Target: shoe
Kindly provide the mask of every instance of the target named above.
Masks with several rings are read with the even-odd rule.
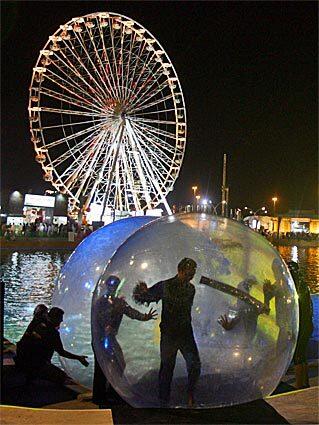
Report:
[[[196,404],[195,402],[194,395],[191,393],[188,394],[187,407],[190,408],[194,408]]]

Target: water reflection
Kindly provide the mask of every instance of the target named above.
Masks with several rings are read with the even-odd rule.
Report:
[[[43,303],[50,306],[53,292],[55,278],[68,257],[70,252],[12,252],[11,253],[1,254],[1,280],[5,286],[4,307],[4,333],[7,338],[13,341],[17,341],[21,336],[31,319],[34,308],[38,303]]]
[[[287,262],[292,260],[298,262],[305,272],[306,281],[309,286],[312,293],[319,293],[319,247],[309,247],[305,248],[294,246],[279,246],[278,250],[280,254],[284,259]]]
[[[2,281],[5,285],[4,316],[4,333],[7,338],[14,342],[20,339],[27,325],[31,319],[34,307],[39,303],[44,303],[50,306],[51,302],[55,278],[71,252],[54,252],[50,251],[44,252],[28,252],[24,251],[20,252],[1,253],[1,277]],[[300,262],[300,265],[305,268],[307,284],[309,284],[312,293],[319,293],[319,272],[318,268],[319,260],[319,248],[302,248],[282,246],[278,248],[279,252],[286,261],[294,260]]]

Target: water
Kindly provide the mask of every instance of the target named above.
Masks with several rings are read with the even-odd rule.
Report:
[[[2,281],[5,285],[4,316],[4,336],[13,342],[18,341],[22,335],[27,325],[31,320],[33,311],[35,306],[40,303],[44,303],[50,307],[54,285],[54,281],[60,269],[66,261],[71,252],[51,252],[53,251],[29,252],[24,251],[20,252],[1,253],[1,275]],[[312,293],[319,293],[319,272],[318,268],[319,260],[319,248],[302,248],[282,246],[278,248],[281,255],[287,261],[291,260],[298,261],[305,270],[306,274],[306,279]]]

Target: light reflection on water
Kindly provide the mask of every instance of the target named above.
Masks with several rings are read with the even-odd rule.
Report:
[[[4,335],[10,340],[15,342],[19,340],[32,317],[34,308],[37,304],[43,303],[51,307],[51,302],[54,285],[54,281],[61,268],[70,254],[70,252],[25,252],[19,252],[1,253],[1,281],[5,285],[4,308]]]
[[[305,278],[309,286],[312,293],[319,293],[319,247],[309,247],[305,248],[294,246],[279,246],[278,250],[280,254],[284,259],[287,262],[292,260],[298,262],[300,266],[304,270],[305,274]]]
[[[66,261],[71,252],[55,252],[51,251],[43,252],[13,252],[1,254],[1,275],[2,281],[5,285],[4,314],[4,335],[10,340],[14,342],[19,340],[31,319],[34,308],[37,304],[43,303],[51,307],[51,302],[54,284],[54,281],[60,269]],[[305,268],[307,283],[309,284],[312,293],[319,293],[319,272],[318,268],[319,260],[319,248],[302,248],[282,246],[277,249],[286,261],[292,260],[297,261]]]

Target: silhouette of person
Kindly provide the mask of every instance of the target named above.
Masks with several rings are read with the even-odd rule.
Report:
[[[17,345],[17,352],[16,363],[18,367],[30,376],[44,379],[61,384],[71,383],[72,381],[65,372],[51,363],[52,356],[55,350],[60,356],[77,360],[84,366],[88,366],[87,356],[77,355],[64,350],[59,332],[59,328],[62,321],[64,312],[60,308],[54,307],[47,313],[47,318],[37,321],[31,329],[32,332],[25,333]]]
[[[295,284],[299,301],[299,329],[295,351],[293,358],[294,362],[296,382],[296,388],[300,389],[309,387],[308,367],[307,360],[307,347],[313,331],[313,321],[312,323],[313,309],[309,287],[305,281],[297,263],[293,261],[291,261],[287,264]]]
[[[272,261],[272,269],[275,280],[273,284],[268,280],[265,280],[263,285],[264,301],[265,305],[269,308],[269,303],[273,297],[275,300],[276,323],[279,329],[276,346],[276,355],[280,355],[286,348],[287,344],[287,340],[291,339],[291,334],[288,327],[287,310],[292,307],[293,299],[288,305],[287,301],[287,288],[286,290],[287,281],[283,274],[282,262],[277,258]]]
[[[138,283],[133,291],[133,299],[140,304],[162,301],[162,311],[160,327],[161,332],[160,347],[161,364],[159,374],[159,397],[161,406],[166,408],[169,404],[171,386],[176,360],[177,352],[180,351],[184,358],[186,363],[188,374],[188,386],[187,390],[188,402],[188,406],[191,407],[195,404],[194,397],[195,387],[200,375],[201,368],[201,364],[198,350],[193,333],[191,311],[195,294],[195,288],[191,281],[195,274],[197,265],[195,261],[189,258],[184,258],[179,263],[177,269],[177,275],[167,280],[161,281],[149,288],[144,282]]]
[[[112,369],[112,373],[114,373],[119,377],[123,376],[126,365],[122,349],[116,338],[120,326],[124,315],[134,320],[143,321],[155,320],[157,316],[156,310],[150,309],[148,313],[142,313],[130,306],[123,297],[119,297],[117,293],[120,285],[121,281],[117,276],[109,276],[105,283],[105,293],[97,302],[95,311],[97,311],[97,324],[99,328],[98,333],[101,337],[105,352],[109,359]],[[97,404],[105,404],[106,398],[107,381],[94,353],[95,363],[93,386],[93,402]]]
[[[226,331],[230,330],[234,328],[237,324],[241,322],[243,326],[245,333],[245,346],[252,342],[256,334],[258,318],[259,314],[261,314],[265,311],[260,311],[255,305],[246,303],[244,300],[237,299],[233,314],[234,317],[229,318],[226,314],[219,317],[218,322]],[[255,276],[249,276],[248,278],[238,284],[237,288],[249,294],[253,285],[257,283]]]

